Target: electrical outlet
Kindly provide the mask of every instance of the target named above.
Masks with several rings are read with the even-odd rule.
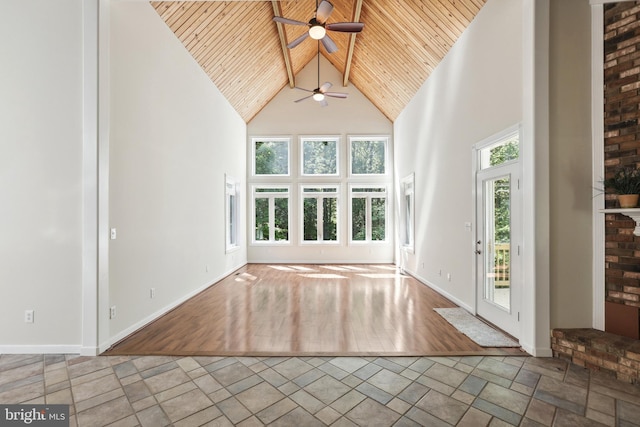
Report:
[[[34,323],[34,310],[25,310],[24,319],[25,323]]]
[[[152,300],[155,296],[156,291],[155,288],[150,288],[150,297]]]
[[[450,281],[451,281],[451,273],[447,273],[447,280]]]
[[[110,231],[110,237],[113,241],[114,240],[117,238],[117,232],[116,228],[111,228]]]
[[[114,305],[115,306],[111,306],[109,312],[109,318],[112,319],[116,317],[116,306]]]

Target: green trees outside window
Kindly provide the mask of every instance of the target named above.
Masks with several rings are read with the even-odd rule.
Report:
[[[338,175],[338,141],[335,139],[302,139],[302,171],[303,175]]]
[[[289,240],[289,191],[288,187],[255,187],[253,192],[254,196],[254,225],[255,229],[254,242],[285,242]]]
[[[384,175],[386,166],[386,138],[382,139],[353,139],[351,142],[351,174],[358,175]]]
[[[351,240],[364,242],[367,241],[384,241],[386,238],[386,188],[382,187],[353,187],[351,190]]]
[[[289,175],[289,144],[288,140],[254,140],[254,170],[256,175]]]

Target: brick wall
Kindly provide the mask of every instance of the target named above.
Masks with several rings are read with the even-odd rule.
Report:
[[[610,177],[618,166],[627,166],[640,167],[640,1],[604,4],[605,39],[604,46],[605,62],[604,66],[605,92],[605,177]],[[622,214],[606,214],[605,219],[605,257],[605,269],[606,301],[640,307],[640,238],[633,235],[634,221]],[[607,208],[618,208],[617,202],[614,195],[605,195],[605,204]]]

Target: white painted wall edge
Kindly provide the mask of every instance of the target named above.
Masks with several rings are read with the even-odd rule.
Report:
[[[211,282],[203,285],[168,305],[155,312],[124,330],[112,337],[106,342],[101,344],[99,347],[99,354],[107,350],[113,345],[155,320],[167,313],[188,300],[232,274],[239,269],[246,265],[246,262],[232,268],[216,278]]]
[[[603,5],[592,5],[591,10],[591,68],[592,88],[591,92],[592,102],[592,170],[593,189],[592,208],[592,233],[593,238],[592,271],[592,325],[594,329],[605,330],[605,287],[604,280],[605,238],[604,215],[598,211],[604,207],[604,194],[597,190],[600,180],[604,178],[603,174],[604,170],[604,95],[603,91],[604,73],[603,69],[604,57],[603,47],[604,35],[602,30],[604,25]]]

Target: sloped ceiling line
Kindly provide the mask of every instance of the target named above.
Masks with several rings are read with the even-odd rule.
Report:
[[[271,0],[267,1],[153,1],[151,5],[241,117],[248,122],[286,86],[295,87],[295,77],[316,55],[316,43],[305,41],[293,49],[286,49],[286,42],[299,36],[305,27],[274,24],[271,18],[278,13],[288,18],[305,22],[309,20],[316,7],[316,0],[300,0],[282,1]],[[388,118],[393,122],[487,1],[484,0],[330,0],[335,6],[329,22],[359,21],[365,23],[365,29],[356,36],[345,33],[332,32],[331,36],[339,50],[332,54],[322,53],[343,76],[343,86],[350,82]]]

